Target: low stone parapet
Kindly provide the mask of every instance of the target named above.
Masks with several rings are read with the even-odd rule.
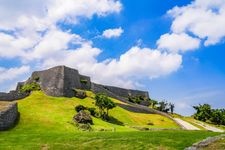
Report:
[[[0,101],[12,101],[22,99],[28,96],[30,94],[28,93],[21,93],[17,91],[9,91],[11,92],[7,93],[0,92]]]
[[[19,116],[17,104],[17,102],[0,102],[0,131],[6,130],[14,126]]]

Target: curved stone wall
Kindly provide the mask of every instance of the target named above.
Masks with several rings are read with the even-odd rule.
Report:
[[[17,103],[15,102],[0,102],[0,131],[6,130],[14,126],[19,115],[18,110]]]
[[[26,93],[21,93],[17,91],[9,91],[11,92],[7,93],[0,92],[0,101],[12,101],[22,99],[28,96],[30,94]]]

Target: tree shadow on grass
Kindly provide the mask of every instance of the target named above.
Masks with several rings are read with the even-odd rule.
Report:
[[[106,121],[110,123],[122,126],[124,126],[124,123],[120,121],[112,116],[109,116]]]

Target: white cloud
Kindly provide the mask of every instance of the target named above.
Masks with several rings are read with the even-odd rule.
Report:
[[[75,0],[65,0],[50,0],[42,1],[41,4],[35,1],[34,3],[30,3],[26,0],[22,0],[22,2],[18,3],[18,7],[10,6],[14,2],[10,0],[6,2],[0,2],[0,7],[3,14],[9,14],[7,15],[0,15],[0,30],[5,31],[0,33],[0,57],[7,58],[19,58],[26,65],[32,64],[33,66],[31,70],[36,69],[41,69],[59,65],[65,65],[79,69],[80,72],[91,76],[94,81],[101,83],[115,85],[128,88],[140,86],[138,81],[143,78],[153,78],[169,74],[177,70],[181,66],[182,60],[182,56],[177,54],[171,54],[148,48],[133,47],[119,57],[119,59],[111,58],[100,62],[96,59],[102,51],[99,48],[93,47],[92,42],[83,38],[76,34],[69,31],[63,31],[56,25],[58,22],[62,22],[66,24],[75,24],[79,23],[79,18],[81,17],[90,19],[93,15],[104,16],[113,13],[118,13],[122,9],[122,5],[119,1],[113,0]],[[24,72],[29,71],[29,69],[25,67],[20,67],[22,68],[2,69],[1,82],[9,79],[6,75],[13,74],[10,79],[16,78]],[[121,28],[109,29],[103,32],[102,36],[107,38],[118,37],[123,33],[123,29]],[[27,5],[32,5],[26,10]],[[5,9],[9,5],[9,9]]]
[[[173,17],[173,19],[174,19],[172,24],[171,29],[174,33],[185,33],[189,32],[200,38],[204,41],[204,46],[213,45],[219,43],[225,36],[225,27],[224,29],[225,23],[225,5],[224,0],[195,0],[190,4],[186,6],[182,7],[176,7],[169,11],[168,12],[169,15]]]
[[[102,36],[109,39],[109,38],[113,38],[120,37],[123,32],[124,32],[122,28],[120,27],[121,28],[109,29],[108,29],[103,32]]]
[[[66,23],[76,23],[82,17],[86,18],[90,18],[94,15],[102,16],[106,15],[110,13],[118,13],[122,9],[122,5],[119,1],[113,0],[91,0],[93,1],[85,0],[66,0],[68,1],[60,0],[50,0],[42,1],[35,0],[31,2],[28,0],[22,0],[19,2],[15,2],[12,0],[7,1],[0,1],[0,8],[1,12],[0,17],[0,57],[8,58],[12,58],[19,57],[24,61],[23,59],[30,59],[42,57],[40,55],[44,56],[44,54],[49,55],[60,49],[67,49],[68,43],[73,42],[77,42],[73,40],[79,39],[79,36],[75,34],[70,34],[69,31],[62,31],[56,27],[55,28],[57,22],[62,21]]]
[[[122,8],[122,4],[117,0],[65,0],[33,0],[32,2],[28,0],[15,1],[11,0],[5,1],[0,0],[0,8],[1,12],[0,17],[0,58],[4,58],[8,61],[14,58],[19,58],[23,64],[27,65],[32,64],[32,70],[39,66],[43,66],[60,58],[62,58],[67,61],[76,59],[77,63],[82,66],[82,63],[78,63],[79,61],[83,62],[88,62],[97,61],[92,57],[100,53],[99,49],[91,47],[91,42],[83,39],[78,35],[69,31],[63,31],[57,27],[57,23],[70,24],[75,24],[79,23],[79,20],[85,18],[90,19],[95,15],[99,17],[103,17],[109,14],[115,13],[119,13]],[[23,67],[19,68],[13,68],[8,70],[1,68],[1,76],[0,78],[2,83],[7,83],[7,80],[14,79],[28,69]],[[70,49],[71,45],[74,47],[81,47],[75,50],[74,49]],[[6,89],[4,84],[4,88],[0,89]],[[11,74],[9,78],[8,74]]]
[[[8,58],[21,57],[21,58],[25,56],[27,51],[33,47],[38,41],[39,37],[33,37],[32,34],[23,36],[22,34],[18,35],[13,35],[1,32],[0,33],[0,58]]]
[[[165,75],[169,74],[179,69],[181,65],[182,61],[182,57],[177,54],[173,54],[163,53],[158,50],[153,50],[146,48],[133,47],[125,53],[121,55],[119,59],[112,59],[107,61],[99,62],[97,60],[97,56],[100,54],[101,50],[92,47],[90,44],[84,43],[80,48],[73,50],[65,51],[61,51],[58,55],[53,55],[44,61],[44,68],[52,67],[52,66],[65,64],[65,65],[76,68],[82,73],[91,76],[95,82],[119,86],[127,88],[132,88],[136,87],[139,83],[138,84],[138,79],[142,79],[143,77],[154,78]]]
[[[111,13],[118,13],[122,9],[122,5],[119,1],[115,0],[65,0],[31,0],[33,1],[27,0],[21,0],[17,2],[13,0],[1,1],[0,2],[0,8],[1,12],[0,17],[0,29],[10,30],[14,30],[16,28],[31,28],[35,30],[43,30],[56,23],[60,21],[73,24],[78,22],[79,18],[82,17],[87,18],[91,18],[93,15],[104,16]]]
[[[30,67],[28,66],[20,66],[22,67],[10,68],[4,68],[0,67],[0,83],[2,83],[7,80],[10,81],[8,80],[13,80],[24,74],[29,72],[30,71]]]
[[[173,33],[171,34],[165,34],[161,36],[157,43],[159,49],[164,49],[174,53],[190,51],[190,50],[194,50],[198,48],[199,48],[200,44],[200,40],[198,38],[194,38],[184,33],[178,34]]]
[[[57,20],[65,21],[71,23],[77,23],[78,20],[77,20],[79,16],[84,17],[90,18],[95,14],[97,14],[99,16],[104,16],[110,13],[118,13],[122,9],[122,5],[119,1],[113,0],[75,0],[56,0],[58,1],[52,0],[49,9],[48,18],[50,18],[50,20],[54,20],[59,21]]]

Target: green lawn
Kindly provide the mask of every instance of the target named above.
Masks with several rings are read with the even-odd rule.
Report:
[[[108,149],[106,150],[133,149],[182,149],[209,136],[214,136],[219,134],[205,131],[186,131],[180,130],[178,126],[171,120],[165,117],[159,115],[131,112],[122,108],[117,106],[116,108],[110,111],[110,115],[114,117],[118,121],[123,123],[125,125],[118,125],[114,123],[109,123],[93,117],[94,123],[92,132],[83,132],[79,130],[73,125],[71,123],[75,113],[74,106],[81,104],[88,107],[94,107],[93,93],[88,92],[88,97],[84,99],[72,98],[58,98],[46,96],[41,92],[33,92],[31,95],[23,100],[18,101],[18,105],[21,116],[18,125],[14,128],[8,131],[0,132],[0,150],[15,149],[33,149],[31,150],[40,149]],[[160,131],[148,131],[144,132],[136,130],[136,127],[160,128],[167,129]],[[120,101],[113,99],[114,102],[121,103]],[[109,132],[99,132],[103,129]],[[147,125],[150,121],[154,125]]]
[[[219,134],[217,133],[202,131],[181,131],[183,130],[175,131],[153,131],[143,132],[139,131],[121,132],[74,132],[75,133],[67,132],[48,132],[48,131],[37,133],[33,133],[28,131],[24,132],[14,132],[13,131],[0,133],[0,149],[22,149],[20,150],[28,149],[32,149],[32,150],[44,148],[55,149],[90,149],[104,149],[108,150],[133,149],[160,149],[164,150],[169,149],[183,149],[191,145],[196,142],[201,140],[209,136],[214,136]]]

